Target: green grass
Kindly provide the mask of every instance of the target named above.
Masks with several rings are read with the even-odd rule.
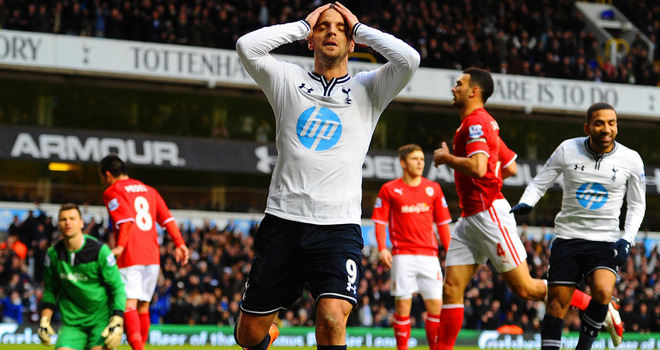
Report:
[[[207,350],[232,349],[237,350],[239,347],[223,347],[207,345],[205,346],[188,346],[146,346],[144,350],[180,350],[184,349]],[[4,350],[42,350],[55,349],[52,347],[46,347],[38,344],[22,345],[3,345],[0,347]],[[315,349],[315,347],[297,348],[292,348],[278,347],[274,346],[271,350],[308,350]],[[456,350],[479,350],[478,347],[458,346],[457,345]],[[128,345],[122,345],[116,349],[119,350],[132,350]],[[375,348],[360,347],[362,348],[351,348],[351,350],[372,350]],[[427,347],[420,346],[412,349],[424,349]],[[379,348],[383,350],[388,348]]]

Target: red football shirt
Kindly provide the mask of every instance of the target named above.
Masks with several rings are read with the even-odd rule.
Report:
[[[451,218],[444,195],[438,183],[422,178],[421,185],[413,187],[405,184],[402,179],[396,179],[388,182],[382,186],[379,192],[372,218],[374,222],[389,226],[390,240],[393,246],[392,254],[407,254],[437,256],[438,252],[438,245],[433,227],[434,221],[438,226],[451,222]]]
[[[135,179],[127,179],[116,182],[104,191],[103,199],[109,213],[115,235],[118,236],[119,225],[132,220],[133,224],[129,233],[129,239],[123,252],[116,261],[119,268],[135,265],[148,265],[160,263],[160,256],[156,223],[164,227],[166,223],[174,219],[161,196],[155,189]]]
[[[503,150],[503,156],[507,156],[507,162],[502,164],[500,158],[500,146],[499,127],[496,121],[488,113],[485,109],[479,108],[465,118],[456,132],[454,137],[453,148],[453,154],[460,157],[469,157],[478,153],[485,153],[488,158],[486,174],[480,178],[474,178],[455,171],[454,176],[463,217],[472,215],[487,210],[495,199],[503,198],[500,192],[502,187],[501,166],[506,165],[515,159],[515,153],[509,150]]]

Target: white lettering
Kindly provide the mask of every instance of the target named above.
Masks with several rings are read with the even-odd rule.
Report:
[[[39,144],[41,152],[41,159],[49,159],[52,155],[56,156],[60,159],[65,160],[67,159],[65,148],[65,139],[60,135],[55,135],[43,134],[39,136]]]
[[[67,158],[70,160],[79,159],[83,161],[94,160],[100,159],[98,152],[99,149],[98,144],[98,138],[89,137],[83,146],[80,140],[77,136],[66,136],[66,143],[68,147]]]
[[[152,153],[151,141],[144,141],[142,146],[144,154],[140,156],[137,151],[136,142],[133,140],[126,140],[127,158],[132,160],[130,161],[135,164],[149,164],[153,158]]]
[[[157,141],[146,140],[141,142],[142,154],[138,153],[138,141],[130,139],[88,137],[83,143],[78,136],[49,134],[42,134],[38,136],[38,144],[29,133],[18,133],[10,154],[17,158],[27,156],[37,159],[49,159],[54,157],[67,161],[98,161],[104,156],[111,153],[115,153],[121,158],[126,160],[130,163],[145,165],[161,165],[168,164],[176,167],[185,166],[185,159],[179,158],[179,147],[175,142]]]
[[[25,154],[32,156],[34,158],[40,158],[39,148],[35,142],[29,134],[25,133],[20,133],[17,138],[12,148],[11,155],[13,157],[19,157]]]
[[[125,191],[129,193],[136,193],[143,192],[147,192],[147,189],[145,185],[139,184],[133,184],[135,185],[130,185],[124,186]]]
[[[375,177],[382,179],[393,179],[397,177],[396,168],[400,168],[398,160],[398,157],[380,156],[374,156],[375,172]]]
[[[453,169],[449,168],[444,164],[438,167],[431,167],[427,175],[427,178],[432,181],[436,181],[440,180],[440,182],[450,183],[454,183]]]

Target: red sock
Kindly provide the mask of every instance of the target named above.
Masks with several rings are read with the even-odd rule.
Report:
[[[573,295],[571,300],[570,305],[575,307],[583,311],[587,308],[591,299],[592,299],[591,296],[577,289],[576,288]]]
[[[409,316],[405,317],[398,316],[397,314],[393,314],[395,319],[393,325],[397,347],[398,350],[408,350],[408,342],[410,338],[411,325]]]
[[[142,340],[142,342],[143,348],[146,343],[148,338],[150,325],[150,316],[149,312],[145,312],[147,313],[140,313],[138,314],[140,323],[140,332]]]
[[[428,314],[427,312],[427,316],[425,325],[426,335],[430,350],[436,350],[439,335],[440,319],[440,314],[436,315]]]
[[[140,331],[140,322],[137,310],[135,309],[131,309],[124,312],[125,331],[127,338],[128,342],[133,350],[143,350],[143,346],[142,339]]]
[[[440,320],[440,324],[437,341],[437,350],[449,350],[453,349],[462,325],[464,316],[464,305],[454,304],[452,305],[443,305]]]

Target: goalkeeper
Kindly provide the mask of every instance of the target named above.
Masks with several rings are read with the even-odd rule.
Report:
[[[120,344],[123,332],[123,311],[125,307],[126,297],[124,286],[110,248],[88,235],[83,234],[82,230],[84,225],[79,208],[74,204],[65,204],[60,207],[59,216],[59,229],[62,235],[61,239],[48,249],[45,261],[44,278],[44,289],[40,324],[38,333],[43,345],[51,345],[51,338],[55,333],[51,325],[51,321],[55,308],[59,306],[62,323],[56,345],[56,349],[98,350],[115,348]]]

